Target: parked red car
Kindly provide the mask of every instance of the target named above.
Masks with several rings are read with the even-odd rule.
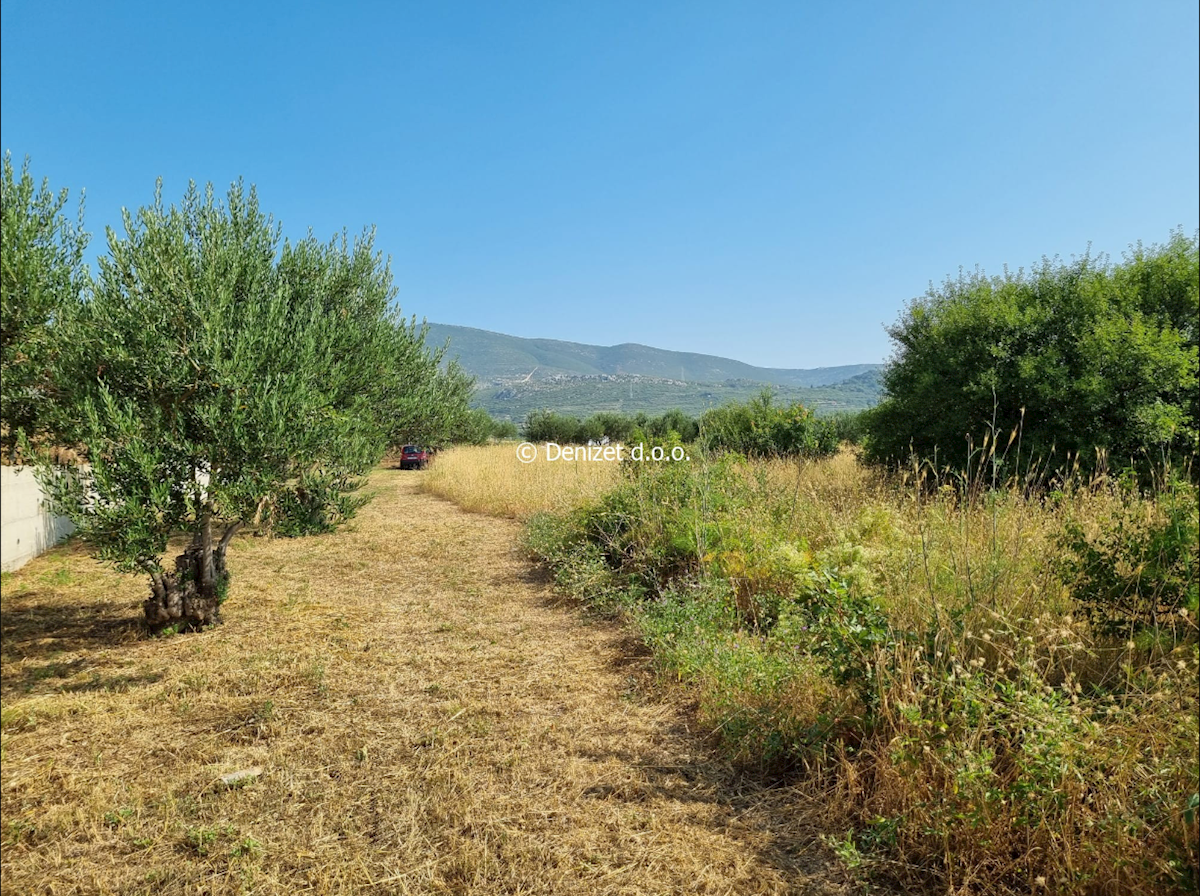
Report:
[[[404,445],[401,451],[400,464],[400,470],[415,469],[423,469],[428,463],[429,456],[426,450],[414,445]]]

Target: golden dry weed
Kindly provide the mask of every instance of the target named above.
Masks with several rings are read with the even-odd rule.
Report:
[[[740,779],[688,731],[687,713],[647,691],[645,661],[624,632],[559,601],[516,551],[517,523],[472,515],[418,491],[425,473],[376,472],[370,483],[379,493],[350,526],[334,535],[294,540],[239,538],[229,553],[233,580],[223,626],[197,634],[153,640],[136,628],[144,581],[108,572],[75,544],[56,549],[3,580],[2,880],[4,893],[333,894],[343,893],[602,894],[844,892],[822,856],[796,791],[769,791]],[[228,787],[220,778],[248,768],[262,771]]]
[[[486,446],[461,446],[446,450],[435,458],[423,487],[434,494],[447,498],[466,510],[513,518],[524,519],[541,512],[566,512],[603,493],[614,484],[619,474],[619,464],[611,461],[595,460],[546,460],[543,445],[538,445],[539,457],[528,464],[518,460],[515,442]]]

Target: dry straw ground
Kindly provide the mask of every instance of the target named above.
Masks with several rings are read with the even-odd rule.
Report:
[[[230,554],[234,581],[223,627],[195,635],[148,640],[135,627],[144,582],[105,571],[77,546],[62,547],[3,579],[2,881],[4,893],[468,893],[479,894],[842,893],[803,819],[802,796],[741,781],[688,732],[686,713],[647,690],[644,662],[622,632],[558,601],[515,550],[517,523],[468,514],[417,489],[424,474],[384,470],[371,479],[379,494],[349,529],[334,535],[298,540],[238,539]],[[262,774],[227,787],[221,776],[258,767]]]

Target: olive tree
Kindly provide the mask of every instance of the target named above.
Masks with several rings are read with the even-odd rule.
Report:
[[[389,308],[394,293],[390,272],[368,232],[356,239],[282,241],[280,228],[259,210],[256,193],[239,182],[231,186],[224,201],[192,184],[179,205],[164,206],[159,185],[153,205],[124,214],[123,234],[110,229],[91,299],[83,305],[73,327],[75,349],[63,367],[78,412],[75,436],[85,448],[88,466],[59,471],[42,462],[41,477],[57,508],[71,518],[100,557],[127,571],[144,570],[152,584],[143,609],[152,628],[190,629],[217,622],[230,580],[225,557],[232,537],[245,525],[260,525],[281,496],[318,470],[344,476],[364,472],[381,457],[388,432],[378,406],[394,387],[399,343],[412,355],[424,355],[423,346],[401,337],[408,330]],[[189,542],[170,569],[163,563],[170,536],[185,533]]]
[[[47,180],[36,186],[26,158],[18,179],[9,153],[3,159],[0,250],[0,402],[2,409],[3,445],[10,458],[22,438],[37,438],[53,428],[53,413],[59,406],[54,377],[60,346],[60,325],[76,311],[88,276],[82,260],[89,236],[83,231],[83,204],[81,196],[77,220],[71,220],[64,211],[69,199],[69,190],[51,191]]]

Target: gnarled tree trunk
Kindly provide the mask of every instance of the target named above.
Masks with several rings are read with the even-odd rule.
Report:
[[[231,538],[242,526],[241,522],[234,523],[226,530],[218,545],[213,546],[211,519],[207,517],[192,542],[175,560],[175,570],[171,573],[151,568],[151,594],[143,604],[146,623],[156,632],[173,626],[178,631],[193,630],[220,623],[220,606],[227,594],[229,575],[226,564],[226,552]]]

